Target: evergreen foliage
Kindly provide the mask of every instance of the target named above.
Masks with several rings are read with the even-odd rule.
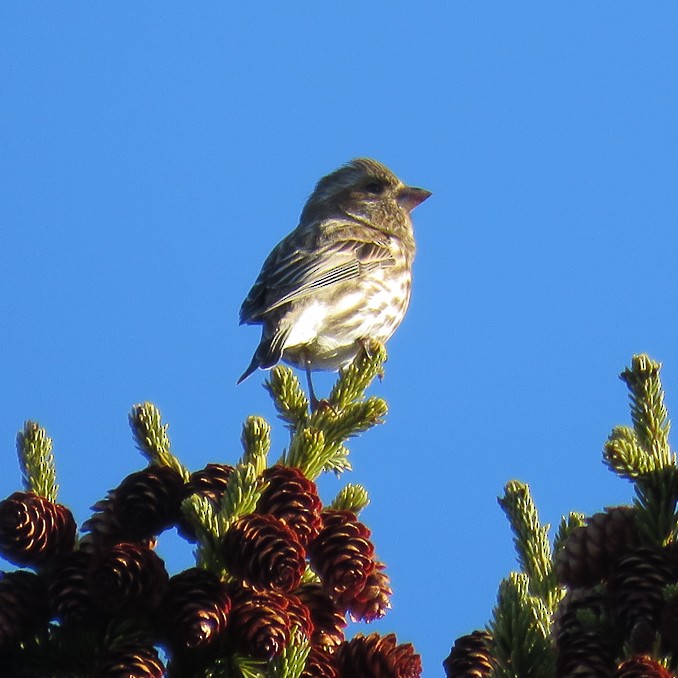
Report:
[[[510,574],[499,586],[497,602],[486,631],[476,631],[457,640],[444,664],[448,678],[565,678],[585,676],[595,678],[673,678],[678,668],[678,554],[677,533],[678,471],[676,457],[669,445],[670,424],[660,377],[661,365],[645,355],[637,355],[621,376],[629,391],[632,426],[615,426],[604,446],[603,461],[615,474],[633,484],[635,495],[632,506],[612,507],[590,517],[574,512],[562,518],[551,548],[548,538],[549,527],[541,525],[527,485],[511,480],[499,502],[512,527],[520,571]]]
[[[314,481],[322,472],[342,473],[351,469],[346,441],[382,422],[388,409],[383,399],[365,396],[365,390],[380,372],[387,355],[381,344],[370,344],[339,377],[328,398],[313,410],[293,371],[283,366],[274,367],[265,385],[291,438],[276,465],[269,464],[271,426],[261,417],[248,417],[242,428],[243,455],[232,465],[217,462],[191,473],[173,453],[166,424],[156,406],[148,402],[134,406],[129,416],[133,439],[150,466],[129,476],[96,505],[78,540],[70,511],[56,502],[57,487],[52,442],[43,428],[29,420],[18,436],[18,451],[25,492],[16,492],[0,503],[0,555],[28,569],[0,575],[0,675],[65,678],[124,676],[215,678],[313,678],[310,658],[329,675],[341,676],[339,664],[358,660],[354,646],[341,653],[347,619],[370,621],[386,613],[391,592],[383,564],[375,558],[369,530],[355,517],[369,502],[366,489],[356,484],[346,485],[324,512]],[[380,666],[385,677],[416,678],[422,669],[411,644],[397,645],[394,636],[373,634],[359,653],[360,661]],[[180,535],[195,544],[196,566],[170,578],[154,549],[156,532],[176,525]],[[327,519],[336,522],[332,546],[321,551],[314,544]],[[354,558],[360,567],[360,580],[348,580]],[[322,564],[322,576],[311,564],[313,552]]]
[[[58,487],[56,480],[56,472],[52,448],[52,440],[47,436],[46,431],[33,421],[27,421],[17,436],[17,451],[25,489],[52,502],[56,502]]]

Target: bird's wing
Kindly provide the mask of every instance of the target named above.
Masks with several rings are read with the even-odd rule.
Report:
[[[303,248],[289,246],[295,241],[286,238],[273,250],[265,262],[261,272],[240,310],[241,323],[258,323],[264,314],[287,303],[306,297],[320,289],[356,278],[366,272],[376,268],[393,266],[395,262],[387,241],[364,240],[352,232],[347,239],[330,241]]]

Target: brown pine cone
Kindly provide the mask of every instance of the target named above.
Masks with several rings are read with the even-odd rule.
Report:
[[[212,572],[198,568],[190,568],[170,578],[164,597],[159,607],[157,617],[161,626],[171,640],[174,647],[182,649],[202,649],[212,646],[224,636],[231,608],[231,601],[225,584]]]
[[[340,612],[332,599],[324,593],[320,584],[316,583],[308,583],[299,587],[295,592],[304,605],[309,609],[314,630],[311,636],[312,645],[322,648],[333,649],[344,641],[344,629],[347,625],[345,615]]]
[[[341,678],[334,656],[328,652],[320,649],[316,647],[312,647],[308,656],[305,667],[299,678]]]
[[[154,647],[131,641],[116,646],[108,650],[102,658],[96,674],[97,678],[163,678],[165,674],[165,667],[159,658],[158,653]]]
[[[555,556],[555,571],[559,584],[575,588],[592,586],[606,578],[613,567],[624,554],[636,547],[639,543],[639,536],[635,521],[635,510],[629,506],[610,507],[588,518],[585,526],[574,528]]]
[[[571,678],[584,675],[594,678],[608,678],[616,667],[617,645],[621,651],[621,639],[616,639],[613,631],[608,622],[610,615],[606,594],[596,589],[576,589],[569,592],[560,603],[554,621],[553,633],[556,646],[556,678]],[[588,620],[582,623],[582,617]]]
[[[609,645],[604,637],[595,632],[584,631],[578,636],[571,638],[566,648],[558,648],[556,670],[555,674],[556,678],[578,678],[583,675],[589,678],[609,678],[615,667],[614,657],[610,654]]]
[[[492,638],[491,634],[486,631],[475,630],[470,634],[462,636],[456,639],[449,655],[442,664],[448,678],[485,678],[489,677],[496,662],[491,654]]]
[[[138,544],[123,542],[100,554],[95,560],[89,574],[90,590],[97,604],[105,610],[114,611],[125,609],[139,609],[150,610],[155,608],[164,592],[168,581],[168,576],[162,560],[151,550]]]
[[[348,676],[357,676],[375,678],[418,678],[421,674],[422,669],[420,656],[415,653],[412,644],[397,645],[397,640],[394,634],[383,636],[373,633],[368,636],[358,634],[352,640],[343,642],[337,649],[336,656],[341,675]]]
[[[669,649],[674,655],[678,655],[678,594],[674,594],[669,599],[665,601],[661,615],[661,629],[662,637]]]
[[[273,515],[292,529],[300,543],[305,547],[317,536],[322,526],[320,514],[322,506],[315,483],[306,478],[301,470],[297,468],[275,465],[264,470],[263,477],[269,484],[262,494],[256,509],[258,513]]]
[[[45,564],[73,550],[75,542],[76,525],[70,510],[63,505],[54,503],[31,492],[15,492],[0,503],[0,554],[14,564],[37,567]]]
[[[233,470],[232,466],[225,464],[219,464],[209,463],[204,468],[192,473],[186,487],[185,497],[196,494],[206,498],[212,503],[215,509],[219,509],[228,481],[229,477]],[[193,542],[198,541],[194,526],[182,515],[178,522],[178,532],[183,538]]]
[[[89,587],[89,571],[93,557],[85,551],[79,550],[69,554],[62,559],[54,570],[49,573],[48,590],[49,605],[53,616],[63,625],[82,625],[91,621],[96,614],[94,604]]]
[[[371,534],[370,530],[356,518],[353,512],[342,510],[327,510],[322,513],[323,527],[317,538],[309,546],[310,562],[315,571],[320,575],[325,592],[333,598],[343,610],[362,591],[366,584],[369,576],[375,570],[374,548],[369,538]]]
[[[91,508],[93,514],[81,525],[81,531],[85,533],[79,544],[80,550],[93,554],[107,549],[124,540],[122,536],[122,529],[113,508],[115,495],[115,490],[110,490],[105,498],[96,502]]]
[[[12,572],[0,572],[0,652],[10,649],[18,644],[25,637],[47,624],[49,617],[45,584],[41,577],[31,572],[21,570]]]
[[[290,640],[291,625],[284,598],[281,594],[265,591],[257,591],[241,587],[232,595],[233,605],[229,622],[229,634],[238,650],[257,659],[269,660],[281,653]]]
[[[374,570],[368,575],[367,580],[361,591],[347,601],[339,599],[338,603],[342,609],[346,605],[352,620],[371,622],[381,618],[386,614],[387,610],[391,608],[390,599],[392,591],[389,578],[383,571],[385,567],[384,563],[376,562]]]
[[[128,475],[113,493],[113,511],[122,532],[124,541],[136,541],[156,535],[175,524],[179,520],[181,513],[180,508],[181,502],[185,495],[185,482],[177,471],[166,466],[152,465],[140,471]]]
[[[314,631],[314,625],[312,620],[310,611],[306,604],[302,602],[300,598],[293,593],[286,593],[284,596],[287,605],[286,609],[290,620],[290,625],[292,629],[296,627],[306,638],[310,640]]]
[[[223,545],[224,562],[232,575],[256,587],[268,588],[283,592],[289,592],[298,586],[306,566],[305,551],[289,527],[270,515],[249,514],[238,519],[231,525],[224,538]]]
[[[621,663],[613,674],[613,678],[674,678],[674,674],[672,673],[655,660],[647,656],[642,655],[638,655],[630,658]]]
[[[98,501],[91,508],[93,513],[88,520],[83,523],[81,530],[85,533],[79,543],[80,550],[93,554],[100,553],[119,543],[127,541],[133,541],[149,548],[155,548],[156,541],[154,536],[145,539],[133,540],[125,539],[124,532],[114,508],[116,489],[108,491],[106,498]]]
[[[658,630],[660,616],[664,605],[663,590],[669,584],[676,582],[676,576],[665,551],[646,547],[639,547],[622,558],[611,575],[609,585],[613,610],[623,631],[625,640],[632,641],[632,651],[642,653],[649,651],[654,641],[654,632]]]
[[[192,473],[188,485],[188,494],[196,493],[209,499],[213,502],[216,507],[220,506],[222,498],[226,488],[229,476],[233,470],[232,466],[225,464],[219,464],[209,463],[202,469]]]

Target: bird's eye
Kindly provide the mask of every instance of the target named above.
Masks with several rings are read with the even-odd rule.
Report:
[[[369,193],[376,195],[378,195],[382,193],[384,189],[384,185],[379,182],[372,182],[365,185],[365,190]]]

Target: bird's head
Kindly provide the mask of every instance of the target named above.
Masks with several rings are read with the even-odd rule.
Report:
[[[397,232],[399,227],[410,227],[409,212],[431,195],[430,191],[405,185],[394,173],[381,163],[369,158],[356,158],[320,180],[301,213],[301,222],[336,215],[343,213],[385,230]]]

